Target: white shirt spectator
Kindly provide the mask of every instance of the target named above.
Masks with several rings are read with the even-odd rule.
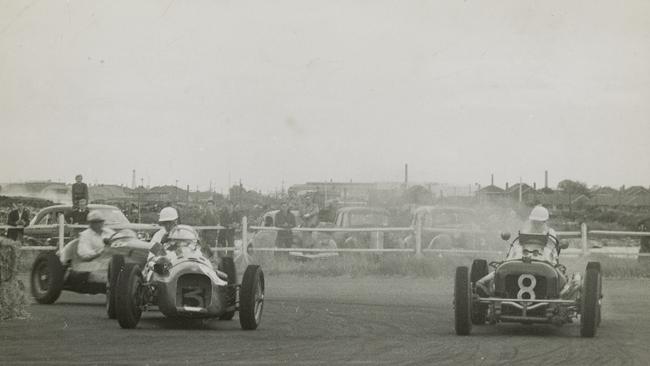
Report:
[[[83,260],[91,260],[100,254],[105,249],[104,239],[110,238],[114,233],[114,231],[108,228],[103,228],[101,235],[89,228],[80,233],[79,238],[79,243],[77,249],[78,256]]]

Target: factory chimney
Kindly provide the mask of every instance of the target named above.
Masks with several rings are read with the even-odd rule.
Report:
[[[548,170],[545,170],[545,184],[544,188],[547,189],[548,189]]]

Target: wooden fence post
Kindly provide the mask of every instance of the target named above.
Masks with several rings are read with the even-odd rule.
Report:
[[[415,252],[416,256],[422,256],[422,217],[418,217],[416,220],[415,233]]]
[[[63,214],[59,214],[58,217],[58,244],[59,252],[62,252],[63,249],[65,244],[65,218]]]
[[[247,255],[248,253],[248,244],[249,246],[248,239],[248,227],[247,216],[243,216],[242,219],[241,225],[242,235],[242,250],[243,254]]]
[[[586,257],[589,253],[588,248],[588,241],[587,226],[585,222],[581,223],[581,243],[582,255]]]

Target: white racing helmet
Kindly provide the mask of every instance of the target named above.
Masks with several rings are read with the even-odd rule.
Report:
[[[534,221],[539,221],[544,222],[548,221],[549,217],[549,211],[544,207],[540,205],[538,205],[533,208],[529,216],[529,220]]]
[[[176,209],[172,207],[165,207],[160,211],[159,216],[159,222],[174,221],[178,219],[178,213]]]
[[[172,240],[189,241],[194,242],[198,241],[198,234],[195,229],[188,225],[178,225],[173,228],[169,234],[169,239]]]

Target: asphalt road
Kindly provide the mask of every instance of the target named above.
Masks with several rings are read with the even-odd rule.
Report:
[[[166,319],[156,312],[147,312],[136,330],[121,330],[116,321],[106,319],[103,294],[93,296],[65,293],[55,305],[30,305],[31,319],[0,322],[0,365],[93,365],[116,364],[133,365],[294,364],[319,365],[347,364],[360,365],[390,364],[455,365],[525,364],[530,365],[589,365],[596,364],[619,365],[646,365],[650,363],[650,280],[607,280],[604,285],[605,299],[602,325],[594,339],[580,339],[577,324],[563,327],[508,325],[474,327],[472,336],[460,338],[453,333],[452,290],[450,281],[400,278],[343,278],[267,277],[267,295],[263,323],[257,331],[241,331],[236,317],[234,321],[179,321]]]

